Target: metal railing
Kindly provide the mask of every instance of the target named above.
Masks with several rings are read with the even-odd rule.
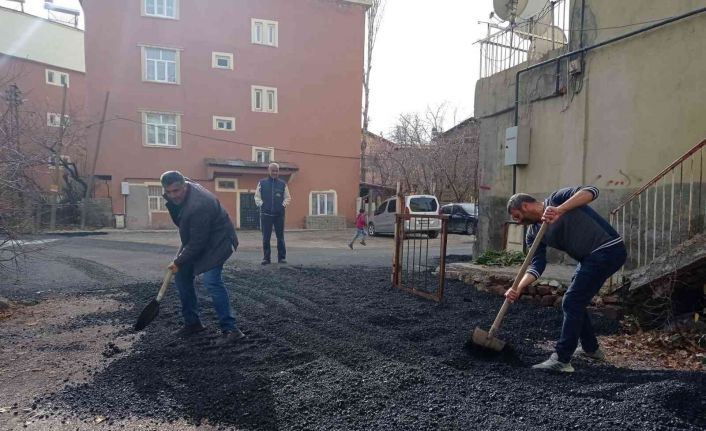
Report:
[[[396,214],[395,229],[395,243],[392,280],[393,286],[400,289],[421,297],[439,302],[443,299],[445,280],[445,266],[448,230],[448,215],[430,215]],[[438,245],[433,243],[437,234],[439,238]],[[437,267],[436,262],[438,257],[438,273],[434,273]],[[435,251],[438,246],[438,256]]]
[[[610,213],[610,223],[624,239],[628,253],[628,261],[623,269],[633,270],[648,265],[662,254],[669,253],[676,247],[700,233],[704,232],[704,217],[706,213],[706,185],[704,176],[705,166],[704,154],[706,146],[705,139],[676,160],[629,197]]]
[[[480,77],[484,78],[530,60],[537,60],[548,51],[567,46],[569,37],[569,24],[570,6],[568,0],[547,0],[546,4],[543,9],[533,16],[525,19],[520,19],[503,27],[496,22],[479,22],[487,25],[487,36],[477,42],[480,46]]]

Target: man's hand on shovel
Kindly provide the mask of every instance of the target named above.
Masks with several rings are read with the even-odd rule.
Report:
[[[175,262],[171,262],[168,266],[167,268],[170,270],[171,270],[172,274],[176,274],[177,273],[179,269]]]

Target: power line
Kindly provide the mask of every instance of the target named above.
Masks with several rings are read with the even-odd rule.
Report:
[[[183,129],[175,129],[182,134],[213,141],[229,143],[244,146],[251,148],[257,147],[257,145],[249,144],[237,141],[214,137],[191,132],[186,131]],[[306,155],[326,157],[355,160],[360,160],[360,156],[348,156],[319,153],[276,148],[278,152],[283,152]],[[147,123],[119,116],[115,116],[115,117],[105,121],[108,122],[116,120],[120,120],[142,125],[149,125]],[[92,125],[100,124],[100,122],[94,123]]]

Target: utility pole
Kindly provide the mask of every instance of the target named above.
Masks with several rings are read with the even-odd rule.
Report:
[[[106,94],[98,133],[96,148],[93,159],[90,175],[88,179],[88,184],[86,188],[85,195],[82,201],[81,208],[81,229],[85,229],[86,220],[87,202],[91,195],[94,186],[96,166],[101,144],[101,141],[105,120],[110,93],[109,90]]]
[[[63,144],[63,138],[66,126],[66,122],[64,121],[67,95],[67,86],[65,82],[63,85],[63,90],[62,107],[60,115],[59,124],[60,128],[58,141],[52,146],[55,170],[55,175],[53,184],[51,186],[50,190],[54,195],[51,201],[50,226],[50,230],[54,230],[56,226],[56,212],[60,197],[59,186],[61,179],[61,155]]]

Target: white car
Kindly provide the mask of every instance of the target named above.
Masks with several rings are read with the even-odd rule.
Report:
[[[392,197],[382,203],[368,221],[368,233],[372,236],[380,234],[394,234],[395,218],[397,202],[396,198]],[[419,215],[439,215],[439,204],[437,198],[432,195],[412,195],[404,197],[404,202],[405,206],[402,211],[403,213]],[[410,233],[425,233],[431,238],[436,238],[441,230],[441,220],[437,218],[414,218],[405,222],[405,232]]]

